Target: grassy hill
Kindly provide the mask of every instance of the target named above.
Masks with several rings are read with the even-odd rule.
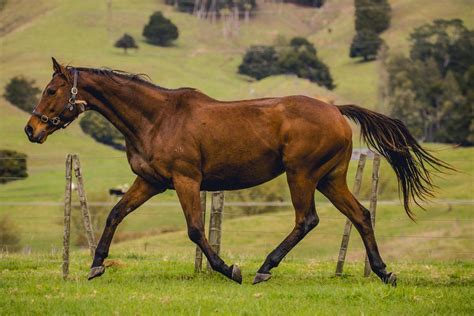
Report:
[[[147,73],[157,84],[167,87],[193,86],[214,97],[227,100],[233,99],[294,94],[303,94],[311,96],[330,96],[340,102],[355,102],[371,108],[377,108],[377,62],[361,63],[348,58],[348,47],[353,35],[353,0],[330,0],[321,10],[304,8],[288,4],[260,3],[260,10],[249,24],[241,23],[240,36],[228,39],[223,38],[221,21],[213,25],[206,21],[200,21],[187,14],[177,12],[160,1],[144,0],[113,0],[109,11],[106,3],[89,0],[79,1],[37,0],[34,7],[28,0],[9,1],[0,14],[0,88],[13,76],[22,74],[35,79],[42,89],[52,74],[50,56],[54,56],[63,62],[81,66],[117,68],[138,73]],[[50,201],[61,202],[64,184],[64,158],[67,153],[76,152],[80,154],[85,176],[86,190],[89,196],[99,195],[111,187],[130,182],[133,178],[123,153],[97,143],[82,133],[77,123],[51,137],[41,146],[28,143],[22,129],[29,115],[18,110],[0,97],[0,148],[16,149],[28,154],[29,178],[0,186],[0,215],[7,214],[19,225],[22,232],[22,243],[42,250],[60,246],[62,209],[60,205],[25,205],[24,202],[41,201],[45,203]],[[291,76],[276,76],[256,82],[235,72],[248,45],[272,43],[277,35],[289,37],[299,35],[308,36],[316,45],[318,53],[331,69],[337,88],[330,92],[308,81]],[[392,0],[393,14],[392,27],[382,35],[394,51],[407,51],[407,36],[412,28],[435,18],[461,17],[469,27],[474,27],[474,21],[468,19],[471,9],[470,1],[458,1],[448,4],[444,2]],[[472,199],[472,182],[474,172],[472,162],[473,149],[453,149],[449,146],[438,145],[439,155],[457,167],[461,172],[438,181],[441,189],[439,198],[460,199]],[[184,219],[178,206],[146,206],[127,220],[122,232],[142,234],[184,228]],[[149,45],[142,39],[141,32],[150,14],[158,9],[179,26],[180,37],[172,47],[162,48]],[[387,166],[382,166],[381,199],[394,199],[397,195],[396,184]],[[139,51],[126,54],[112,45],[125,31],[138,39]],[[283,217],[275,216],[273,225],[291,222],[291,210],[285,209]],[[152,201],[175,201],[174,193],[168,192]],[[388,213],[404,216],[400,207],[391,207]],[[466,208],[455,208],[461,218],[467,218]],[[401,221],[392,231],[398,231],[407,222]],[[236,227],[243,225],[238,219],[228,224]],[[335,237],[328,245],[333,248],[340,240]],[[341,217],[335,227],[340,227],[344,221]],[[463,247],[465,243],[458,243],[455,249]],[[168,234],[156,238],[172,238]],[[368,195],[368,188],[364,188],[364,196]],[[422,231],[425,226],[412,229]],[[434,226],[434,230],[447,230]],[[462,226],[461,232],[466,232],[466,227]],[[350,179],[354,178],[352,167]],[[462,225],[472,223],[460,221]],[[357,141],[355,147],[362,146]]]

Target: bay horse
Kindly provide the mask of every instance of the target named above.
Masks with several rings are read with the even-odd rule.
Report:
[[[86,110],[97,110],[125,136],[126,152],[131,169],[137,176],[132,186],[110,212],[102,235],[96,249],[88,278],[92,279],[105,273],[104,263],[116,228],[125,217],[153,196],[169,189],[176,191],[186,219],[189,238],[200,247],[214,270],[237,282],[242,283],[242,276],[238,265],[228,266],[210,246],[205,236],[200,204],[200,190],[234,190],[247,188],[264,183],[285,172],[295,212],[295,226],[289,234],[267,257],[255,276],[254,284],[268,280],[271,276],[270,272],[306,234],[318,225],[319,220],[315,206],[314,194],[317,189],[330,200],[338,210],[350,219],[360,234],[366,249],[372,270],[385,283],[396,285],[396,275],[388,272],[379,252],[368,210],[357,201],[348,188],[346,178],[352,151],[352,133],[346,117],[360,124],[362,136],[370,147],[387,159],[396,174],[406,213],[412,218],[411,202],[418,202],[433,195],[433,186],[430,174],[450,166],[422,148],[402,122],[354,105],[333,105],[305,96],[293,96],[226,102],[216,100],[193,88],[166,89],[155,85],[138,75],[113,70],[63,66],[53,58],[53,75],[25,128],[25,132],[31,142],[44,143],[49,135],[68,125]]]

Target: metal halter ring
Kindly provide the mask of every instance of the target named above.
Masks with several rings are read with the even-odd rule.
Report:
[[[77,87],[72,87],[71,90],[71,94],[75,95],[79,92],[78,91]]]
[[[40,120],[45,123],[47,123],[49,120],[49,118],[45,115],[41,115]]]
[[[54,117],[56,118],[51,119],[52,124],[54,125],[58,125],[60,122],[61,121],[59,117]]]

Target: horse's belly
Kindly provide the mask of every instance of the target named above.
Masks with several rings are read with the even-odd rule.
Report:
[[[266,182],[276,177],[285,171],[282,161],[277,155],[270,155],[253,159],[241,164],[236,164],[224,163],[216,164],[207,170],[204,170],[203,178],[201,186],[202,190],[216,191],[221,190],[235,190],[249,188]]]

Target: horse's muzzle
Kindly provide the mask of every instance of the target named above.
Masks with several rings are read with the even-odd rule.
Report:
[[[27,124],[24,130],[30,141],[31,142],[36,143],[40,143],[40,144],[44,142],[46,138],[46,132],[45,130],[41,131],[38,135],[35,136],[33,127],[31,125]]]

